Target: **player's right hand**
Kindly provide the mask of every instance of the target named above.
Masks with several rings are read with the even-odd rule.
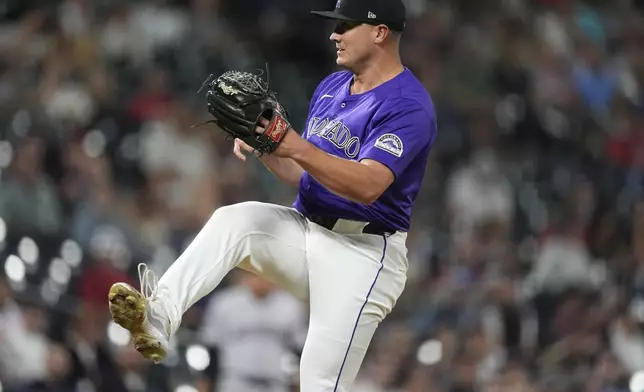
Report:
[[[246,162],[246,158],[245,153],[247,152],[249,153],[253,153],[254,149],[246,143],[241,140],[237,138],[234,140],[234,144],[233,153],[241,160]],[[257,156],[259,153],[255,152]]]

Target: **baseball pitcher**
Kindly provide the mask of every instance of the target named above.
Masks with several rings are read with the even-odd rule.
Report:
[[[257,75],[239,71],[229,71],[207,83],[207,104],[213,119],[226,134],[234,138],[234,153],[244,161],[247,153],[254,153],[281,181],[299,188],[299,194],[291,207],[255,202],[247,202],[218,208],[190,245],[159,280],[144,264],[140,265],[141,292],[124,283],[116,283],[109,293],[110,310],[114,321],[131,332],[135,346],[142,355],[157,363],[163,360],[170,340],[179,328],[183,313],[201,298],[211,292],[231,270],[237,267],[261,276],[309,302],[309,328],[300,363],[300,385],[303,392],[345,392],[350,390],[376,328],[391,311],[404,288],[408,266],[406,242],[412,208],[423,179],[430,149],[437,133],[436,116],[429,94],[411,71],[402,64],[399,54],[399,42],[405,26],[405,7],[400,0],[339,0],[334,11],[314,11],[315,15],[334,20],[335,26],[330,38],[337,49],[336,63],[345,69],[332,74],[320,82],[311,99],[306,129],[299,134],[290,125],[286,111],[266,83]]]

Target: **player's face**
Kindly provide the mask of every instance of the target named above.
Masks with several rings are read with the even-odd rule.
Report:
[[[337,21],[333,32],[330,37],[331,41],[335,42],[337,53],[336,63],[347,68],[352,69],[362,63],[368,58],[373,42],[373,26],[357,22]]]

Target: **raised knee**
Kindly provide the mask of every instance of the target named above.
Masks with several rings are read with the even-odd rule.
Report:
[[[271,216],[265,203],[255,202],[252,201],[233,204],[218,208],[213,214],[210,221],[214,224],[221,225],[230,228],[235,227],[245,230],[243,231],[256,230],[260,231],[271,226]]]
[[[213,219],[217,220],[221,220],[234,218],[243,216],[248,209],[246,205],[251,203],[249,202],[242,202],[244,203],[239,203],[222,206],[216,209],[213,214]]]

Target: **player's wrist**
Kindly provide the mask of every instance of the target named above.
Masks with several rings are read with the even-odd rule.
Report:
[[[280,147],[281,149],[280,156],[291,158],[297,162],[308,153],[310,153],[310,149],[312,145],[304,139],[291,127],[285,135]]]

